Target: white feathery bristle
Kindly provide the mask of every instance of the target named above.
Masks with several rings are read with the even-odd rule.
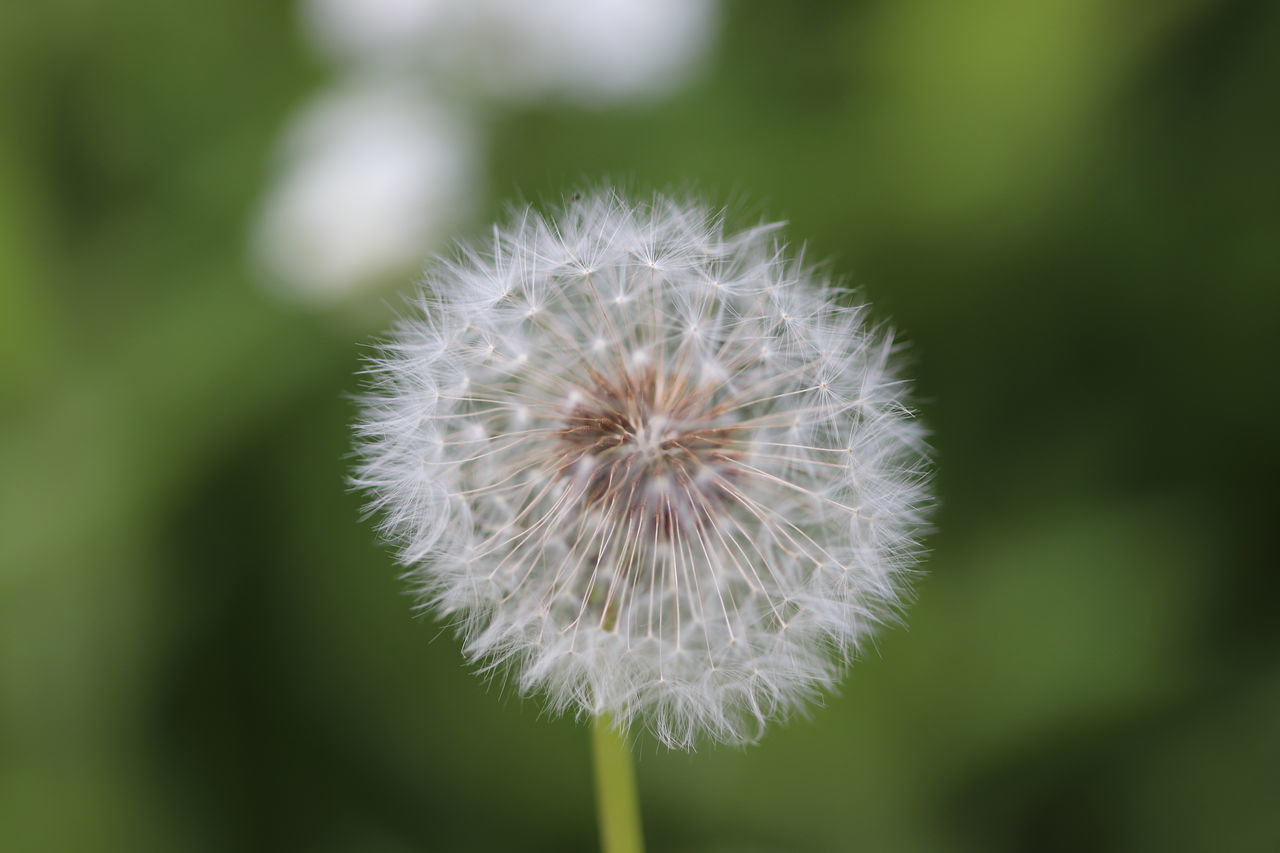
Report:
[[[727,234],[719,214],[663,196],[638,205],[608,191],[573,198],[553,219],[522,209],[484,245],[431,269],[415,309],[371,362],[371,386],[358,427],[361,460],[356,477],[428,604],[459,625],[469,659],[512,676],[522,692],[544,694],[555,711],[611,715],[619,725],[643,724],[669,746],[690,748],[701,738],[740,743],[758,738],[766,722],[830,687],[875,627],[895,614],[918,553],[928,502],[926,445],[893,366],[895,348],[887,331],[866,325],[864,308],[845,306],[803,264],[788,259],[773,225]]]

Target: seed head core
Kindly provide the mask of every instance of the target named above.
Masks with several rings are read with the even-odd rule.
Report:
[[[589,370],[590,390],[568,410],[559,434],[561,459],[556,472],[579,485],[583,502],[616,520],[634,523],[642,533],[668,540],[719,521],[734,503],[735,461],[741,456],[733,426],[721,423],[723,406],[714,405],[715,386],[697,386],[681,374],[665,375],[650,367],[636,372],[624,372],[614,379],[595,369]]]

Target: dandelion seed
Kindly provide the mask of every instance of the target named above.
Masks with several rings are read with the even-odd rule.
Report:
[[[703,737],[725,742],[754,741],[767,723],[832,685],[866,637],[897,610],[905,576],[916,562],[928,495],[923,433],[904,401],[890,334],[867,324],[863,308],[844,305],[801,262],[788,260],[770,225],[732,234],[706,209],[659,196],[640,206],[604,191],[572,199],[554,220],[524,210],[487,245],[432,269],[416,308],[371,363],[372,386],[358,428],[362,459],[356,477],[427,602],[460,626],[469,659],[511,674],[523,692],[544,694],[554,710],[608,716],[620,725],[643,724],[668,745],[687,748]]]

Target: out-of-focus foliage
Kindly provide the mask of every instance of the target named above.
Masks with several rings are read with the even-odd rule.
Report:
[[[701,77],[664,101],[603,109],[534,100],[488,115],[485,187],[470,228],[480,229],[509,197],[554,198],[601,174],[642,187],[686,187],[783,218],[837,276],[860,286],[913,343],[920,398],[939,453],[939,531],[906,628],[889,631],[813,719],[774,727],[760,746],[675,755],[643,742],[639,776],[654,850],[1053,850],[1270,851],[1280,847],[1280,648],[1273,535],[1278,464],[1275,366],[1280,362],[1280,6],[1267,0],[878,2],[725,3],[716,50]],[[0,28],[0,848],[7,850],[588,850],[595,843],[584,730],[466,672],[448,631],[412,614],[393,567],[344,485],[360,344],[388,323],[395,296],[303,309],[258,282],[245,241],[284,118],[330,77],[283,3],[60,2],[3,4]]]

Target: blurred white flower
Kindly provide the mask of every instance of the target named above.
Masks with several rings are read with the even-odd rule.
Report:
[[[479,191],[479,150],[484,135],[474,109],[483,102],[558,96],[594,104],[665,93],[684,80],[708,50],[715,24],[716,0],[302,0],[303,24],[322,50],[338,62],[348,83],[321,96],[292,123],[282,147],[279,166],[255,224],[254,250],[269,279],[293,296],[311,301],[329,302],[415,269],[448,227],[461,221]],[[428,93],[450,91],[449,107]]]
[[[289,128],[281,150],[281,172],[265,200],[255,235],[256,251],[272,280],[294,293],[309,299],[330,299],[418,267],[440,239],[443,229],[464,214],[477,184],[476,142],[469,126],[420,93],[385,85],[359,86],[325,94],[304,109]]]
[[[639,207],[605,192],[571,202],[554,221],[523,210],[485,246],[432,268],[417,306],[370,366],[374,384],[358,427],[362,458],[356,477],[429,603],[459,624],[470,659],[511,669],[522,691],[546,694],[553,709],[610,715],[622,725],[643,720],[666,744],[689,748],[700,736],[737,743],[758,737],[766,721],[831,684],[868,634],[897,608],[904,576],[916,560],[927,495],[923,435],[905,402],[888,333],[866,326],[863,308],[843,306],[801,263],[787,259],[770,226],[731,234],[706,210],[662,197]]]
[[[713,0],[411,0],[305,0],[305,23],[322,49],[335,58],[379,66],[423,69],[477,87],[494,96],[521,98],[561,95],[589,103],[667,92],[680,83],[705,54],[714,33],[716,5]]]

